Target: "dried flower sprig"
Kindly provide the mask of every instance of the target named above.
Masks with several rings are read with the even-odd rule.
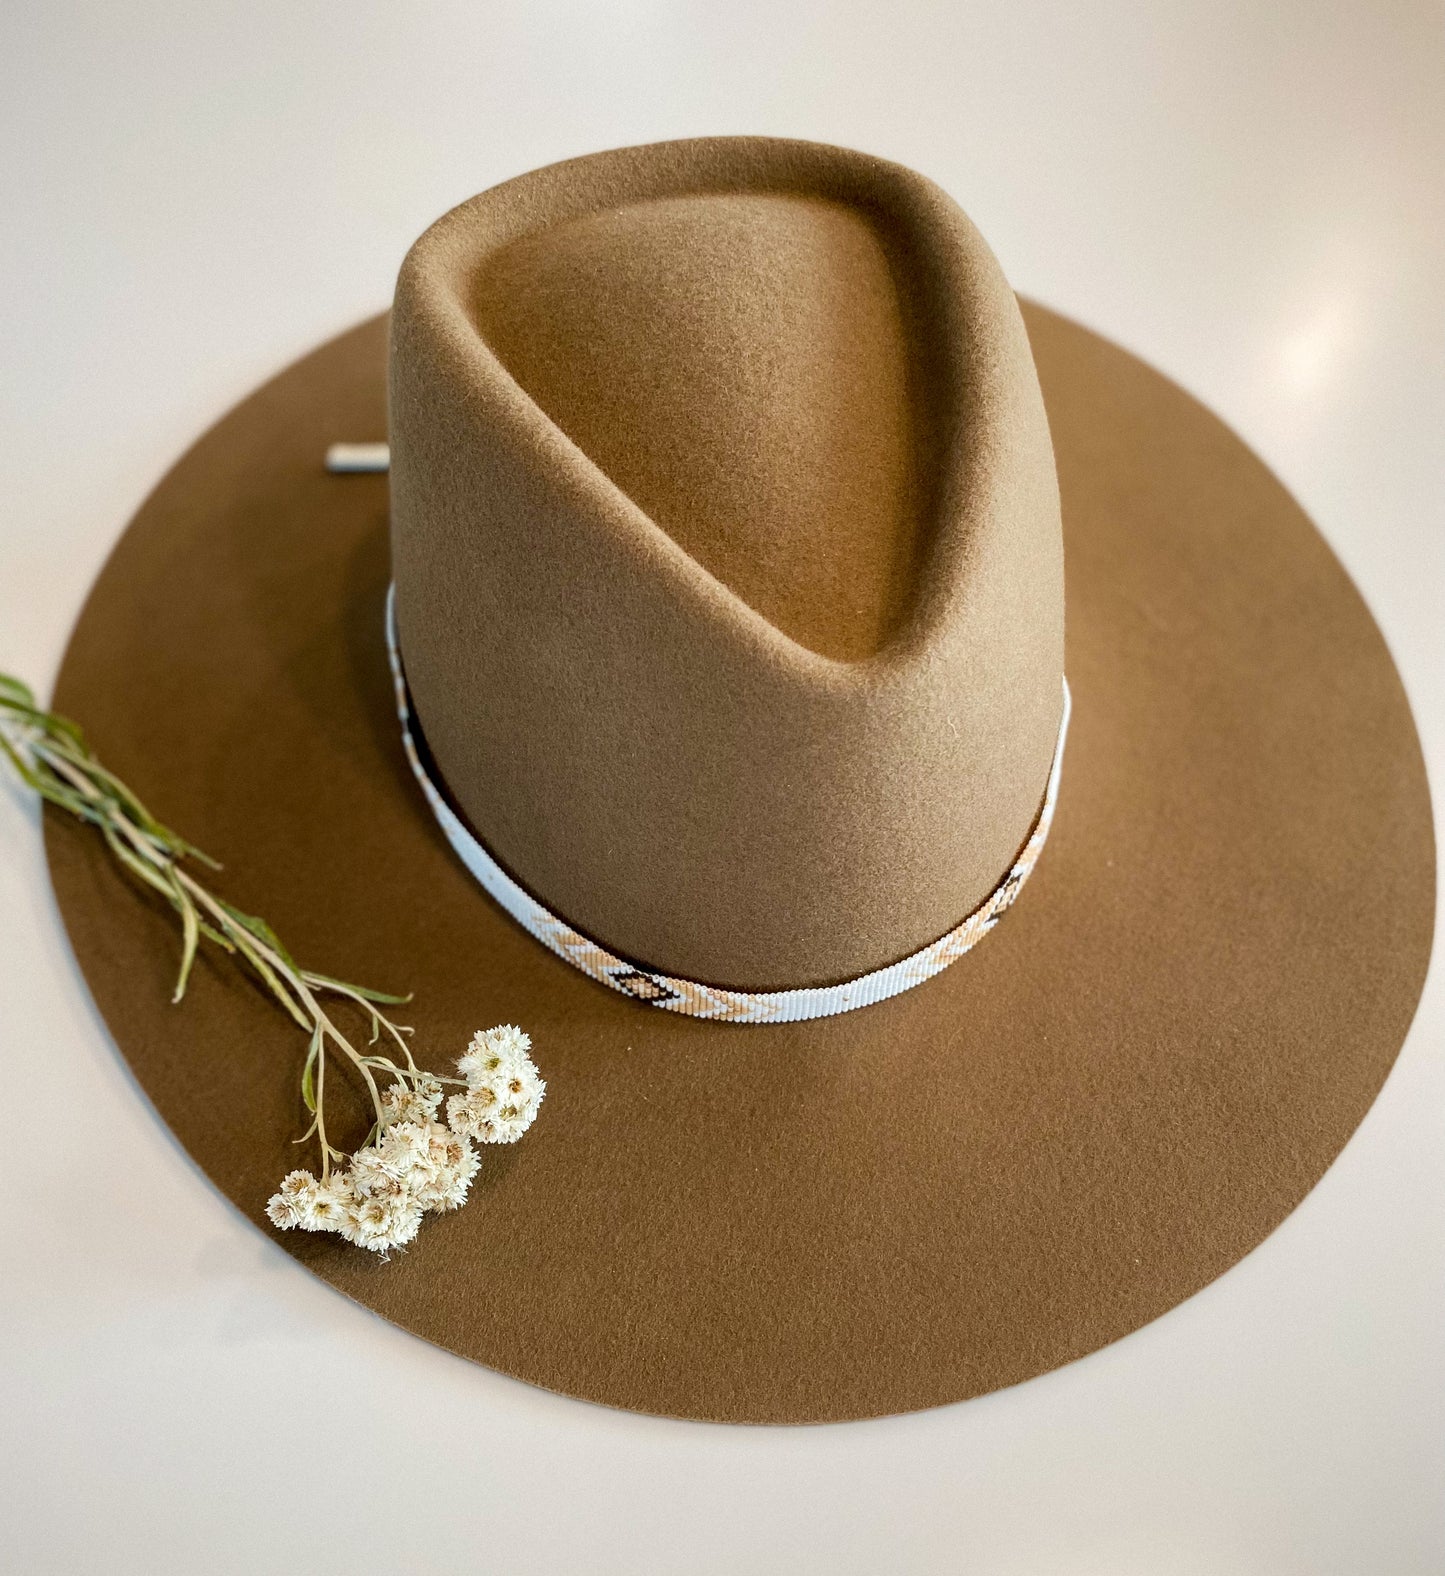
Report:
[[[382,1096],[382,1119],[369,1142],[351,1157],[349,1167],[337,1167],[319,1177],[304,1169],[290,1172],[266,1208],[276,1227],[338,1233],[349,1241],[384,1254],[412,1241],[427,1210],[443,1212],[460,1207],[481,1164],[472,1143],[511,1143],[534,1121],[546,1088],[529,1056],[530,1041],[522,1031],[509,1024],[476,1034],[458,1065],[464,1090],[448,1099],[445,1125],[439,1118],[443,1080],[425,1075],[390,1086]]]
[[[99,762],[72,721],[38,706],[28,686],[0,673],[0,751],[22,781],[45,799],[97,828],[114,856],[131,875],[162,895],[180,916],[183,943],[173,1002],[183,1000],[202,938],[239,958],[309,1037],[299,1090],[313,1121],[298,1143],[317,1140],[321,1175],[293,1170],[267,1205],[268,1216],[280,1228],[331,1231],[383,1255],[413,1240],[424,1212],[460,1208],[480,1167],[473,1143],[514,1143],[533,1121],[546,1088],[529,1056],[530,1039],[513,1025],[480,1032],[458,1062],[459,1077],[438,1077],[417,1066],[406,1038],[414,1031],[381,1011],[411,999],[351,984],[298,966],[268,923],[237,908],[206,888],[182,863],[188,860],[219,870],[217,863],[157,820],[127,786]],[[326,1069],[332,1057],[352,1066],[366,1088],[375,1120],[364,1144],[350,1157],[332,1144],[326,1126]],[[365,1050],[354,1045],[320,1003],[323,996],[339,997],[364,1013],[371,1033]],[[447,1102],[445,1126],[438,1117],[446,1083],[460,1088]]]

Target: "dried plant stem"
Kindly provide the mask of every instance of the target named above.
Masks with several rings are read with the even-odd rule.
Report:
[[[37,706],[30,690],[16,679],[0,673],[0,750],[22,781],[48,801],[98,828],[113,855],[133,876],[161,894],[180,915],[183,949],[172,1001],[182,1001],[202,938],[239,957],[310,1039],[301,1077],[301,1094],[314,1119],[300,1143],[315,1137],[322,1152],[322,1180],[345,1155],[330,1143],[325,1122],[325,1075],[327,1054],[340,1056],[358,1070],[372,1104],[375,1135],[387,1126],[377,1072],[410,1089],[425,1081],[456,1083],[419,1070],[406,1043],[410,1028],[393,1022],[380,1007],[400,1005],[409,999],[354,985],[299,967],[269,925],[220,898],[182,866],[187,859],[218,869],[217,863],[157,821],[129,788],[96,760],[75,723]],[[317,993],[329,993],[351,1002],[368,1015],[372,1046],[386,1034],[402,1054],[400,1063],[390,1055],[359,1051],[322,1007]]]

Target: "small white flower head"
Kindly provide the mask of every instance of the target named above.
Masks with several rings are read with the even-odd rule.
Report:
[[[414,1090],[401,1083],[394,1084],[382,1093],[381,1100],[382,1117],[388,1126],[399,1122],[424,1123],[433,1119],[442,1097],[442,1086],[434,1079],[427,1079]]]
[[[447,1123],[456,1136],[485,1142],[491,1113],[499,1103],[495,1091],[483,1085],[449,1097],[446,1107]]]
[[[545,1092],[545,1084],[528,1058],[524,1059],[450,1099],[447,1106],[448,1122],[454,1132],[482,1143],[511,1143],[517,1141],[533,1122]]]
[[[434,1120],[442,1101],[444,1092],[442,1084],[435,1076],[423,1075],[414,1083],[414,1094]]]
[[[446,1212],[458,1209],[467,1201],[471,1186],[480,1169],[480,1158],[468,1142],[463,1151],[463,1160],[439,1181],[433,1193],[433,1201],[430,1207],[439,1212]]]
[[[415,1238],[422,1219],[423,1209],[408,1195],[404,1193],[390,1197],[358,1197],[348,1212],[341,1229],[347,1240],[386,1257],[391,1249],[404,1246]]]
[[[438,1163],[432,1139],[432,1133],[447,1131],[429,1118],[425,1123],[400,1124],[397,1128],[389,1129],[380,1146],[387,1164],[410,1193],[417,1194],[426,1187],[435,1175]]]
[[[300,1222],[304,1229],[315,1231],[340,1231],[355,1200],[355,1193],[348,1174],[344,1172],[334,1172],[325,1183],[320,1184],[309,1199]]]
[[[469,1084],[474,1087],[489,1081],[495,1076],[527,1061],[531,1043],[528,1035],[515,1025],[501,1025],[475,1034],[469,1044],[467,1051],[457,1062],[458,1069]]]
[[[285,1177],[277,1191],[267,1203],[266,1212],[273,1224],[283,1231],[306,1225],[306,1217],[320,1186],[313,1174],[305,1170],[294,1170]]]
[[[422,1122],[407,1122],[395,1124],[387,1128],[379,1140],[377,1147],[384,1165],[400,1180],[404,1182],[417,1165],[428,1157],[429,1149],[428,1129],[431,1124],[429,1120]]]
[[[266,1204],[266,1213],[272,1224],[278,1229],[284,1231],[293,1229],[300,1224],[300,1216],[290,1203],[278,1193],[272,1195]]]
[[[465,1202],[472,1182],[480,1169],[480,1161],[469,1140],[454,1134],[438,1124],[434,1124],[430,1136],[430,1151],[427,1163],[414,1172],[413,1196],[423,1208],[443,1212],[458,1208]]]
[[[340,1231],[355,1199],[355,1193],[348,1173],[340,1171],[333,1172],[325,1182],[319,1182],[309,1171],[292,1171],[267,1205],[267,1215],[282,1230],[298,1228],[311,1231]]]
[[[401,1122],[387,1127],[375,1143],[357,1151],[352,1157],[350,1176],[351,1184],[359,1198],[394,1197],[408,1190],[413,1170],[428,1157],[427,1123]]]
[[[378,1146],[372,1145],[358,1150],[351,1158],[350,1183],[358,1200],[397,1197],[406,1191],[404,1183],[396,1168]]]
[[[488,1141],[496,1143],[511,1143],[517,1141],[533,1123],[547,1088],[529,1059],[525,1064],[509,1071],[500,1082],[497,1108],[492,1120],[492,1133]]]
[[[464,1165],[469,1158],[475,1159],[468,1140],[453,1133],[439,1124],[435,1124],[429,1134],[433,1159],[438,1167],[444,1169],[456,1169]]]
[[[475,1035],[457,1065],[469,1085],[465,1093],[449,1098],[446,1109],[448,1123],[456,1134],[484,1143],[511,1143],[520,1138],[534,1120],[546,1087],[530,1057],[530,1038],[515,1025],[501,1025]]]

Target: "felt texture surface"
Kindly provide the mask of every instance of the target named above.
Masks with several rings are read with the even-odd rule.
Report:
[[[906,249],[855,204],[776,192],[679,195],[605,210],[537,230],[493,251],[487,245],[492,212],[510,193],[486,196],[468,216],[481,232],[471,301],[480,335],[509,373],[582,453],[660,528],[743,601],[804,647],[841,660],[861,660],[881,649],[906,617],[916,574],[926,571],[942,430],[954,419],[946,380],[931,365],[926,302],[905,318],[913,272]],[[426,242],[414,268],[426,267]]]
[[[1259,1243],[1317,1181],[1370,1105],[1405,1035],[1426,970],[1433,914],[1434,848],[1423,766],[1404,694],[1378,631],[1347,577],[1297,505],[1234,434],[1160,374],[1066,319],[1024,308],[1057,456],[1067,559],[1067,667],[1076,702],[1057,821],[1039,870],[998,931],[934,982],[856,1014],[799,1025],[743,1028],[671,1017],[616,996],[550,955],[491,904],[451,855],[409,776],[399,743],[381,631],[388,562],[386,479],[324,474],[325,444],[383,431],[386,326],[378,319],[322,348],[249,397],[181,459],[127,529],[82,612],[59,679],[55,703],[83,720],[98,751],[172,824],[225,862],[224,891],[271,922],[309,965],[383,987],[411,990],[420,1057],[439,1065],[478,1027],[505,1020],[527,1026],[550,1090],[535,1128],[516,1149],[488,1151],[473,1201],[385,1265],[331,1237],[277,1236],[280,1245],[345,1293],[420,1336],[535,1384],[617,1407],[727,1421],[814,1422],[929,1408],[1027,1379],[1125,1335],[1190,1296]],[[204,1172],[253,1222],[295,1156],[304,1037],[224,959],[204,954],[185,1005],[168,1005],[177,945],[173,917],[119,876],[93,832],[48,813],[47,844],[57,897],[85,978],[139,1084]]]
[[[502,866],[572,926],[642,965],[716,986],[765,990],[829,984],[899,960],[946,933],[997,887],[1037,818],[1060,722],[1064,571],[1056,483],[1044,408],[1018,306],[987,246],[954,203],[925,178],[878,159],[812,143],[709,138],[591,156],[525,175],[457,207],[417,241],[397,281],[391,357],[392,529],[401,651],[422,730],[453,799]]]

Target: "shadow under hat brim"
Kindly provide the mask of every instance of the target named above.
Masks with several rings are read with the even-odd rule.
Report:
[[[488,1150],[473,1201],[385,1264],[333,1237],[276,1234],[277,1243],[346,1294],[430,1341],[540,1386],[619,1407],[708,1420],[803,1423],[896,1413],[958,1400],[1035,1376],[1127,1334],[1203,1287],[1263,1240],[1318,1180],[1371,1104],[1405,1036],[1428,965],[1434,903],[1433,837],[1423,762],[1402,687],[1368,610],[1309,520],[1241,440],[1167,379],[1081,326],[1025,306],[1059,464],[1067,566],[1067,669],[1076,705],[1055,828],[1031,883],[993,935],[936,980],[876,1007],[812,1023],[741,1028],[658,1013],[593,983],[534,942],[483,894],[449,850],[411,779],[399,740],[381,624],[388,567],[386,479],[325,474],[325,445],[385,431],[385,319],[374,320],[314,352],[252,395],[195,445],[143,506],[96,582],[65,657],[55,704],[84,723],[96,751],[166,820],[227,864],[220,889],[272,922],[307,966],[388,989],[411,990],[419,1060],[441,1068],[477,1028],[507,1020],[527,1027],[550,1091],[535,1128],[517,1148]],[[57,898],[88,986],[140,1084],[202,1170],[264,1231],[263,1202],[297,1159],[302,1035],[225,957],[203,954],[184,1005],[169,1005],[177,943],[172,915],[122,878],[94,833],[53,813],[46,838]]]

